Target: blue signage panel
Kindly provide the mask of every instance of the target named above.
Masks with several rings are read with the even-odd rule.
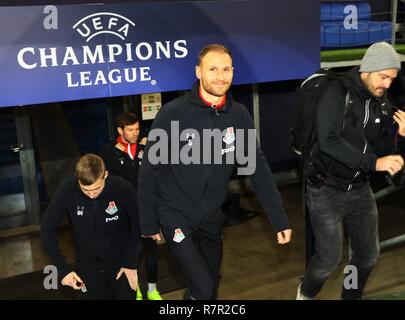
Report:
[[[0,7],[0,106],[12,106],[71,100],[189,89],[195,80],[194,68],[200,48],[209,43],[222,43],[232,51],[235,69],[234,84],[243,84],[303,78],[319,67],[319,2],[295,0],[267,0],[263,1],[168,2],[156,3],[67,5],[53,6]]]

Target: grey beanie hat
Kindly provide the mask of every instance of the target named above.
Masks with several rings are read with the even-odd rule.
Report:
[[[390,69],[394,69],[401,70],[401,62],[398,54],[393,47],[389,44],[385,42],[379,42],[375,43],[368,48],[362,60],[360,67],[360,72],[373,72]]]

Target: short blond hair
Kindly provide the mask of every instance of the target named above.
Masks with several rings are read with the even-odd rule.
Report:
[[[205,46],[204,46],[200,52],[198,56],[198,65],[201,65],[202,60],[206,54],[213,51],[214,52],[218,52],[228,54],[232,61],[232,55],[229,49],[224,46],[220,44],[209,44]]]
[[[76,165],[75,174],[78,181],[83,185],[91,185],[98,181],[98,180],[104,176],[106,170],[104,162],[102,158],[94,154],[89,153],[84,155],[77,161]]]

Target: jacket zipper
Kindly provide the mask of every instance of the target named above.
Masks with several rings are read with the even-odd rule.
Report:
[[[366,101],[365,108],[365,117],[363,123],[363,128],[364,130],[369,120],[370,113],[369,106],[371,99],[369,99]],[[365,138],[364,137],[365,145],[363,149],[363,155],[366,152],[368,144]],[[361,171],[357,171],[353,178],[353,181],[360,175]],[[347,191],[350,191],[352,188],[352,184],[350,184]]]
[[[97,199],[92,199],[93,209],[94,228],[94,230],[95,240],[94,238],[95,243],[96,253],[95,251],[96,257],[97,260],[99,258],[98,253],[100,252],[98,244],[99,244],[98,234],[99,234],[98,220],[96,219],[98,218],[97,211]]]

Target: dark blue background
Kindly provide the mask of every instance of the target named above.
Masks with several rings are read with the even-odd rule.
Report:
[[[1,7],[0,12],[0,106],[35,104],[47,102],[127,95],[151,92],[162,92],[189,89],[195,80],[194,68],[199,50],[207,43],[222,43],[233,51],[235,71],[234,84],[256,83],[304,78],[319,67],[319,5],[318,1],[284,0],[257,1],[173,2],[133,4],[79,5],[58,6],[59,22],[59,30],[44,30],[43,25],[43,6],[21,7]],[[64,46],[71,46],[78,50],[84,45],[94,47],[98,44],[117,43],[132,43],[161,41],[187,39],[188,56],[184,59],[167,59],[143,61],[136,60],[131,63],[123,61],[111,64],[37,68],[33,70],[25,70],[18,65],[16,57],[19,50],[25,46],[42,47],[58,47],[62,54]],[[96,71],[119,68],[149,66],[152,79],[156,80],[158,84],[152,86],[150,82],[141,82],[73,88],[66,88],[66,72],[73,72],[76,76],[81,71],[92,71],[94,78]],[[105,11],[121,14],[135,22],[136,26],[130,29],[127,39],[123,41],[111,35],[96,37],[87,44],[72,27],[77,21],[89,14]]]

